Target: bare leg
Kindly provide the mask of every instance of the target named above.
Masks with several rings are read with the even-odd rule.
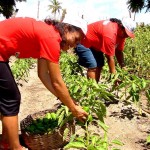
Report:
[[[96,72],[96,78],[97,84],[99,82],[102,69],[102,67],[97,67]]]
[[[21,148],[19,140],[18,129],[18,116],[4,116],[2,117],[2,121],[3,131],[7,134],[3,136],[5,137],[3,138],[6,138],[6,135],[8,135],[8,140],[10,145],[10,149],[13,150],[20,150]]]
[[[88,68],[87,73],[87,78],[89,79],[92,78],[90,79],[95,79],[96,81],[96,68]]]
[[[98,67],[96,68],[88,68],[87,73],[87,77],[88,79],[91,78],[96,80],[98,84],[100,78],[101,70],[102,72],[102,67]]]
[[[5,143],[9,143],[8,139],[8,135],[7,131],[5,127],[2,127],[2,141],[7,142]]]

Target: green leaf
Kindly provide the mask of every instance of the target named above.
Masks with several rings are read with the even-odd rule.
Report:
[[[84,143],[84,141],[83,136],[79,136],[81,137],[76,137],[76,141],[83,143]]]
[[[87,89],[87,85],[84,85],[81,90],[81,93],[80,93],[82,97],[84,95]]]
[[[78,86],[74,86],[76,87],[74,88],[73,93],[75,93],[79,90],[80,86],[76,85]]]
[[[58,109],[56,113],[57,117],[59,117],[61,113],[64,109],[64,107],[62,107]]]
[[[105,124],[103,122],[99,121],[98,124],[105,130],[103,131],[107,131],[109,127]]]
[[[150,102],[150,90],[146,90],[146,96],[149,102]]]
[[[65,114],[65,113],[66,112],[62,111],[58,119],[58,125],[60,125],[63,121]]]
[[[142,80],[142,88],[145,88],[147,83],[146,82],[143,78]]]
[[[74,141],[76,137],[76,134],[73,134],[70,139],[70,143]]]
[[[97,136],[93,136],[91,140],[92,144],[95,145],[97,141],[98,136],[97,138]]]
[[[120,89],[126,87],[127,84],[128,86],[128,83],[124,82],[122,83],[118,86],[117,85],[117,89]]]
[[[86,106],[83,106],[83,110],[85,110],[88,114],[90,110],[90,107]]]
[[[69,114],[69,108],[66,106],[64,106],[66,115],[67,117]]]
[[[97,80],[93,80],[93,86],[97,88],[99,88],[99,86],[97,82],[95,81]]]
[[[98,145],[96,150],[109,150],[105,147],[99,146]]]
[[[136,92],[136,84],[134,83],[132,83],[132,87],[134,92]]]
[[[146,138],[148,139],[146,141],[148,145],[150,142],[150,135]]]
[[[64,142],[66,140],[68,136],[69,130],[67,127],[64,131],[63,138]]]
[[[90,145],[86,148],[89,150],[98,150],[94,145]]]
[[[71,142],[65,146],[64,149],[65,150],[65,149],[74,148],[81,149],[82,148],[86,148],[84,143],[80,142]]]
[[[101,112],[103,116],[103,118],[106,114],[106,106],[101,102],[100,101],[100,106]]]
[[[138,102],[139,100],[139,95],[138,94],[134,94],[134,96],[132,96],[133,103],[134,102]]]
[[[124,145],[121,141],[117,140],[113,140],[112,143],[118,145],[123,146]]]

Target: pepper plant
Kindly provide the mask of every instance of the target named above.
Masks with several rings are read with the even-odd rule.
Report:
[[[11,69],[14,76],[17,81],[21,80],[25,80],[26,82],[26,80],[29,75],[29,71],[31,67],[35,62],[35,60],[33,59],[18,59],[12,64]]]

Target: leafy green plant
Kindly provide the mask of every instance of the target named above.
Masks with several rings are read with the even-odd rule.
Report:
[[[100,121],[98,122],[99,126],[103,128],[105,132],[103,136],[99,134],[95,133],[91,133],[91,132],[88,128],[88,123],[86,122],[84,126],[85,132],[85,134],[81,136],[76,135],[72,136],[71,140],[64,148],[64,149],[68,149],[73,148],[87,150],[108,150],[110,145],[112,147],[113,147],[112,150],[116,150],[118,149],[113,146],[115,145],[123,146],[122,145],[124,144],[118,140],[114,140],[110,142],[108,142],[107,134],[108,126],[107,126],[102,122]],[[92,123],[93,119],[91,122]]]
[[[150,100],[149,94],[150,96],[149,90],[150,86],[149,86],[150,81],[143,78],[139,78],[139,77],[133,74],[128,73],[126,72],[128,71],[124,72],[123,71],[119,73],[115,76],[120,79],[121,83],[117,86],[112,86],[113,90],[111,91],[116,91],[114,90],[120,91],[119,99],[120,98],[121,100],[123,96],[124,98],[124,100],[127,101],[131,100],[133,102],[139,107],[139,112],[141,112],[141,104],[142,96],[145,95],[147,97],[148,105]],[[112,81],[113,83],[113,80]]]
[[[85,135],[79,138],[76,134],[72,141],[65,148],[73,147],[81,149],[99,149],[100,147],[106,150],[107,150],[110,145],[108,141],[106,130],[107,127],[104,122],[104,118],[106,115],[106,110],[105,101],[111,101],[114,96],[109,90],[110,87],[107,86],[107,84],[97,84],[96,80],[88,79],[77,69],[73,72],[71,71],[75,68],[73,66],[77,60],[75,56],[71,54],[71,55],[64,53],[63,53],[60,65],[61,67],[61,71],[66,84],[67,84],[70,94],[84,109],[88,107],[89,112],[88,110],[89,115],[88,119],[84,124],[78,121],[77,120],[77,125],[80,125],[84,130],[85,128]],[[94,133],[93,135],[88,129],[88,126],[94,121],[98,120],[102,123],[97,124],[105,131],[105,135],[103,136],[98,135]],[[97,119],[94,119],[93,120],[93,115],[96,115]],[[78,64],[76,64],[76,68],[78,68]],[[73,63],[69,62],[73,61]]]
[[[22,80],[20,79],[25,80],[27,79],[25,78],[29,76],[29,71],[31,67],[35,62],[35,60],[33,59],[17,59],[13,64],[11,67],[12,72],[16,80]]]
[[[77,63],[77,56],[73,54],[67,54],[64,52],[62,52],[61,55],[60,64],[61,64],[60,66],[63,73],[62,76],[63,74],[63,78],[67,79],[66,78],[71,76],[72,75],[79,75],[84,76],[84,68]]]
[[[61,63],[61,69],[63,77],[64,80],[68,87],[70,94],[76,101],[80,103],[81,106],[90,106],[90,108],[93,112],[94,114],[95,112],[101,121],[105,120],[103,118],[106,114],[106,108],[104,104],[104,102],[106,99],[111,101],[112,100],[108,97],[113,97],[113,93],[112,95],[108,90],[107,92],[107,85],[101,84],[97,84],[95,80],[90,80],[85,77],[86,76],[78,75],[81,73],[77,72],[79,71],[79,69],[75,71],[77,71],[74,75],[71,70],[73,70],[72,66],[70,66],[69,65],[69,64],[72,65],[72,63],[67,63],[71,61],[76,62],[77,62],[77,59],[75,55],[68,55],[65,53],[63,53]],[[67,66],[69,66],[69,67],[67,69]],[[77,68],[79,68],[78,66]]]
[[[150,77],[150,70],[149,72],[150,64],[150,39],[150,26],[149,25],[145,26],[140,26],[136,29],[135,36],[135,40],[127,39],[125,47],[125,52],[124,50],[125,56],[125,61],[127,65],[131,70],[130,70],[133,74],[143,78],[149,79]]]

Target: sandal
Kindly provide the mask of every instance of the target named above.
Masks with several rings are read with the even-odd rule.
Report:
[[[10,150],[9,144],[4,141],[0,141],[0,150]]]

